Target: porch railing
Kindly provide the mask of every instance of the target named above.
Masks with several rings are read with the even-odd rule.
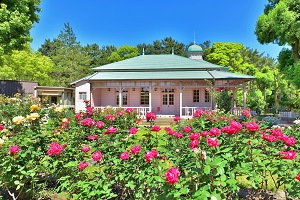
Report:
[[[128,108],[132,108],[135,112],[136,110],[137,115],[141,118],[145,118],[146,115],[149,110],[150,110],[149,107],[108,107],[115,110],[117,109],[121,109],[126,110]],[[95,109],[99,109],[103,110],[109,108],[107,107],[95,107]]]
[[[196,110],[201,109],[205,111],[206,110],[211,110],[211,107],[182,107],[182,117],[189,117],[194,115],[192,114],[194,114]]]

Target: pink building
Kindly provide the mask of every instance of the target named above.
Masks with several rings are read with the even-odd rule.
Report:
[[[196,109],[201,108],[204,110],[209,109],[215,109],[215,101],[213,98],[212,88],[227,88],[233,91],[233,98],[235,99],[236,89],[243,89],[244,99],[244,108],[246,105],[246,96],[245,83],[256,77],[245,75],[232,73],[224,70],[225,68],[202,60],[202,48],[196,44],[189,47],[187,54],[189,58],[173,55],[144,55],[94,68],[94,74],[70,83],[76,87],[75,92],[75,107],[76,111],[84,110],[85,106],[84,99],[90,100],[92,106],[96,108],[112,107],[133,108],[142,116],[150,111],[154,112],[158,115],[177,115],[181,117],[191,116]],[[233,103],[233,108],[237,106]]]

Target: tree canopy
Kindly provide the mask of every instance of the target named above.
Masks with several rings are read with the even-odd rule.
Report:
[[[9,53],[13,50],[20,50],[25,47],[23,46],[32,40],[30,34],[30,30],[33,26],[34,22],[39,22],[39,16],[40,8],[38,7],[41,1],[42,0],[0,0],[0,57],[5,54]]]
[[[21,50],[13,50],[11,54],[5,55],[3,61],[3,65],[0,69],[0,79],[7,80],[13,80],[32,81],[36,81],[40,83],[38,84],[45,85],[51,85],[52,83],[49,73],[50,73],[54,64],[50,58],[42,55],[38,52],[32,52],[29,46],[27,49]]]
[[[257,20],[255,33],[258,41],[262,44],[272,43],[276,43],[280,45],[284,45],[287,44],[292,47],[293,54],[295,64],[299,59],[299,53],[300,49],[299,45],[300,35],[300,1],[290,0],[269,0],[269,3],[266,7],[263,14]]]
[[[50,57],[54,61],[55,65],[51,73],[51,77],[53,78],[54,82],[54,86],[68,86],[70,82],[80,78],[91,73],[91,68],[90,64],[91,62],[91,58],[85,50],[77,40],[74,32],[69,23],[64,24],[64,28],[58,36],[57,38],[53,39],[53,41],[45,40],[45,42],[39,50],[42,54]]]

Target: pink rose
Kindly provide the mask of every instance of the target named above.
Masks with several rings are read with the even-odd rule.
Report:
[[[194,148],[192,149],[197,148],[197,146],[201,143],[197,140],[193,140],[190,144],[190,148]]]
[[[263,134],[262,137],[262,138],[268,142],[276,142],[277,141],[277,137],[272,135],[267,134]]]
[[[294,146],[296,144],[296,140],[294,136],[290,136],[292,137],[288,137],[283,140],[284,143],[288,146]]]
[[[105,115],[107,116],[105,117],[107,121],[115,121],[115,117],[111,114],[107,114],[109,115]]]
[[[78,169],[81,171],[85,169],[89,164],[88,162],[81,161],[78,165]]]
[[[78,121],[81,117],[81,113],[77,113],[76,115],[75,113],[75,119]]]
[[[199,109],[195,111],[194,116],[195,117],[197,118],[204,114],[204,111],[201,109]]]
[[[97,140],[98,139],[98,135],[90,135],[89,137],[88,135],[88,140],[93,141],[93,140]]]
[[[207,131],[202,131],[201,134],[202,137],[207,137],[209,134],[209,132]]]
[[[179,182],[178,177],[180,174],[179,169],[174,167],[171,167],[165,174],[166,180],[167,180],[169,184],[173,185],[174,184],[177,182]]]
[[[4,130],[4,127],[1,123],[0,126],[0,131]]]
[[[209,132],[209,135],[215,137],[220,135],[221,134],[221,130],[217,128],[211,128]]]
[[[214,147],[219,146],[219,143],[217,138],[206,138],[206,139],[208,146]]]
[[[190,140],[194,141],[192,140],[198,140],[200,137],[200,133],[196,132],[195,132],[189,136]]]
[[[95,121],[91,118],[85,118],[84,121],[83,119],[81,123],[85,126],[89,126],[90,127],[94,125],[95,125]]]
[[[183,132],[188,133],[193,130],[192,129],[192,128],[188,126],[184,126],[183,128]]]
[[[129,133],[132,134],[136,134],[138,131],[139,130],[135,127],[133,127],[129,129]]]
[[[102,128],[103,128],[105,124],[103,123],[105,122],[99,121],[96,123],[97,128],[101,129]]]
[[[125,160],[129,159],[130,155],[128,152],[124,152],[120,154],[120,159]]]
[[[175,116],[174,119],[175,122],[179,122],[180,120],[180,116]]]
[[[119,111],[115,114],[118,116],[123,116],[123,113],[120,111]]]
[[[103,156],[101,152],[99,151],[97,151],[92,154],[92,158],[94,161],[98,161],[101,160],[101,159]]]
[[[18,153],[20,151],[20,147],[19,149],[18,145],[14,145],[9,148],[9,153],[12,154]]]
[[[259,130],[259,128],[258,124],[257,124],[254,122],[250,122],[246,124],[246,129],[250,130],[248,131],[253,131],[254,132],[258,130]]]
[[[139,145],[135,145],[137,146],[132,146],[130,149],[131,153],[134,154],[138,154],[140,152],[141,148]]]
[[[116,133],[117,130],[118,129],[111,126],[106,130],[108,131],[103,133],[103,134],[107,134]]]
[[[157,132],[159,132],[161,130],[160,126],[156,126],[158,125],[152,127],[152,131]]]
[[[248,109],[244,110],[243,110],[242,114],[247,118],[249,118],[251,115],[249,107]]]
[[[133,112],[133,108],[126,108],[125,111],[125,113],[132,113]]]
[[[52,142],[50,145],[49,149],[48,149],[47,153],[49,156],[58,155],[63,151],[66,145],[61,145],[57,142]]]
[[[146,162],[150,162],[152,159],[157,157],[158,155],[158,151],[156,150],[151,150],[151,151],[147,153],[144,157],[146,160]]]
[[[146,115],[147,122],[148,121],[157,119],[156,118],[156,114],[152,112],[148,112]]]
[[[300,173],[298,173],[299,174],[295,177],[299,182],[300,180]]]
[[[82,152],[89,152],[90,151],[90,147],[89,146],[85,146],[81,148]]]
[[[283,151],[279,152],[279,155],[285,155],[280,159],[292,160],[296,158],[296,151],[294,151],[288,150],[290,151]]]
[[[175,131],[174,134],[175,137],[178,138],[183,138],[185,136],[183,134]]]

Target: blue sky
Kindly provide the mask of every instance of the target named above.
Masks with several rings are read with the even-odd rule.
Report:
[[[64,27],[64,23],[69,22],[78,40],[83,45],[96,43],[100,46],[107,45],[114,45],[117,47],[124,45],[136,45],[142,43],[151,44],[155,40],[161,40],[170,36],[177,41],[186,44],[194,41],[194,32],[197,44],[209,40],[212,42],[229,42],[242,43],[244,46],[252,48],[276,58],[282,48],[276,44],[262,45],[258,43],[254,34],[256,21],[262,13],[267,0],[252,0],[248,1],[240,0],[215,0],[211,1],[197,0],[153,0],[145,1],[129,0],[125,1],[97,0],[89,0],[85,1],[73,0],[42,0],[41,6],[40,20],[31,31],[31,35],[33,38],[31,45],[35,51],[44,43],[45,39],[52,39],[57,37]]]

